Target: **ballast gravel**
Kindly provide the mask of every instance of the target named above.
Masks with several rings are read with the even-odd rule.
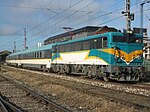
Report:
[[[139,109],[132,106],[130,106],[124,105],[118,102],[112,102],[102,97],[93,96],[89,94],[83,93],[85,92],[78,91],[67,86],[56,84],[58,83],[54,80],[59,81],[64,80],[73,81],[77,83],[79,82],[82,83],[87,84],[109,88],[132,93],[144,95],[148,96],[150,95],[150,91],[148,90],[140,89],[129,87],[122,86],[99,82],[93,82],[90,80],[83,79],[79,78],[66,76],[62,75],[57,75],[50,73],[46,73],[28,70],[21,69],[21,70],[16,69],[12,68],[4,67],[2,71],[6,73],[8,75],[10,75],[16,79],[21,81],[33,87],[34,88],[44,92],[45,93],[51,97],[52,96],[56,98],[53,100],[57,100],[60,104],[61,103],[71,109],[75,112],[149,112],[150,110],[144,109]],[[75,86],[77,85],[73,85],[71,86]],[[56,77],[57,79],[57,80],[55,79]]]

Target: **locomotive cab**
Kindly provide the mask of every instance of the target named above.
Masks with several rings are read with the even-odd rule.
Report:
[[[110,79],[114,79],[120,81],[139,81],[139,78],[145,76],[143,66],[142,67],[143,59],[143,39],[142,35],[138,34],[128,34],[118,33],[117,35],[112,33],[110,45],[112,57],[111,55],[111,63],[112,63],[110,67],[110,73],[111,71]]]

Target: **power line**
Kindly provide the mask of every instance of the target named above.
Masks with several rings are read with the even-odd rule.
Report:
[[[67,18],[71,17],[73,15],[79,11],[77,11],[68,16],[56,23],[50,26],[39,32],[34,34],[27,38],[30,38],[34,36],[35,35],[42,33],[48,29],[50,27],[54,26],[63,21]],[[103,16],[111,14],[113,12],[109,12],[109,13],[101,15],[93,19],[90,20],[93,20],[101,16]],[[85,8],[86,6],[90,5],[94,2],[97,0],[95,0],[89,4],[85,6],[78,10],[81,10]],[[89,19],[88,21],[90,21]]]
[[[36,7],[22,6],[12,5],[8,5],[2,4],[4,5],[1,4],[0,6],[2,7],[6,7],[19,8],[23,8],[30,9],[43,10],[49,10],[55,13],[58,13],[48,8],[44,8]]]
[[[29,29],[31,30],[27,32],[29,32],[41,25],[45,23],[58,15],[59,15],[64,12],[71,8],[72,7],[73,7],[78,4],[82,2],[83,1],[85,0],[81,0],[71,6],[67,8],[59,13],[58,13],[54,16],[49,18],[44,21],[42,21],[42,22],[31,29]]]
[[[51,10],[49,11],[53,12],[57,14],[59,12],[55,12],[58,11],[62,10],[62,11],[66,10],[67,11],[72,11],[70,12],[74,11],[78,11],[80,10],[71,10],[67,9],[69,10],[58,8],[59,9],[55,8],[51,9],[53,8],[46,8],[34,7],[20,6],[14,5],[10,5],[2,4],[4,5],[0,5],[2,7],[8,7],[12,8],[10,7],[15,8],[22,8],[29,9],[42,10]],[[84,13],[86,12],[90,12],[92,11],[87,11],[83,10],[81,11],[79,11]],[[99,12],[93,11],[95,12],[91,12],[94,13],[101,13]],[[55,11],[54,11],[54,10],[55,10]]]
[[[79,11],[77,11],[73,13],[66,17],[54,24],[50,26],[49,27],[55,26],[56,25],[61,22],[67,18],[72,16],[73,15]],[[45,32],[48,28],[48,27],[46,29],[45,29],[40,32],[34,34],[29,37],[28,38],[28,39],[34,36],[35,35]],[[97,0],[93,0],[93,1],[86,5],[80,9],[78,10],[81,10],[85,8],[86,6],[90,5],[96,1]]]
[[[50,26],[51,27],[61,22],[58,22]],[[103,23],[102,24],[106,23],[110,21],[111,22],[111,20],[108,21]],[[108,15],[113,13],[111,12],[108,13]],[[36,33],[35,36],[36,34],[40,34],[41,32]],[[91,19],[87,21],[90,21],[94,19]],[[105,14],[103,16],[106,16],[107,14]],[[113,20],[116,20],[116,18],[114,18]],[[30,36],[29,38],[35,35]],[[79,10],[75,12],[79,12]],[[67,18],[71,15],[67,16]],[[132,6],[136,4],[133,4]],[[43,33],[43,30],[42,30],[42,33]],[[118,19],[119,17],[117,17]],[[99,15],[102,16],[102,15]],[[98,18],[99,16],[97,17]],[[121,8],[122,9],[122,8]],[[119,10],[119,9],[118,10]],[[113,12],[114,13],[114,12]],[[66,18],[65,18],[66,19]],[[95,18],[96,19],[96,18]],[[49,28],[49,27],[48,27]]]
[[[47,18],[49,19],[44,21],[32,28],[28,31],[26,32],[28,33],[36,28],[41,25],[53,18],[60,14],[61,13],[65,11],[70,11],[81,12],[94,13],[99,13],[97,12],[91,11],[87,11],[73,10],[67,10],[70,8],[79,3],[83,1],[83,0],[80,1],[75,4],[71,6],[66,9],[63,9],[65,10],[61,12],[56,14],[56,15],[50,18]],[[43,9],[44,10],[48,8],[42,8],[28,7],[22,7],[22,8],[28,8],[39,9]],[[13,6],[16,7],[20,7],[21,9],[21,7],[22,6]],[[52,9],[55,10],[61,10],[59,9]],[[52,2],[51,0],[50,4]],[[101,11],[101,13],[102,13],[102,12]]]
[[[150,21],[150,19],[145,13],[146,18]]]
[[[40,32],[34,34],[27,38],[30,38],[34,36],[35,35],[40,34],[40,33],[45,31],[50,27],[54,26],[63,21],[67,18],[70,17],[78,12],[78,11],[75,12],[66,17],[62,19],[56,23],[46,28]],[[78,10],[81,10],[85,8],[86,6],[90,5],[96,1],[96,0],[93,1],[89,3],[89,4],[85,6]]]
[[[62,13],[75,6],[85,0],[81,0],[77,2],[65,9],[59,13],[58,12],[55,16],[51,17],[40,23],[34,27],[32,28],[28,31],[26,32],[28,33],[36,28],[41,25],[45,23],[51,19],[57,16],[58,15],[60,15]],[[51,2],[52,2],[52,1],[51,0]]]
[[[96,26],[104,25],[105,24],[113,21],[121,18],[125,16],[124,15],[120,15],[122,16],[119,16],[109,20],[99,24]],[[136,12],[133,13],[140,13],[140,11]],[[148,10],[143,10],[146,11],[150,10],[150,9],[146,9]],[[34,38],[33,40],[35,40]]]

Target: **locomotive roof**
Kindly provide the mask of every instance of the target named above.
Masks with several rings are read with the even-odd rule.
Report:
[[[110,34],[114,34],[112,33],[117,34],[121,36],[122,36],[124,35],[120,32],[106,32],[108,33],[99,34],[90,36],[83,38],[76,39],[63,42],[57,43],[54,44],[56,45],[60,45],[70,43],[78,42],[86,40],[93,39],[101,37],[108,36]]]
[[[91,39],[95,39],[101,37],[112,35],[120,36],[124,36],[125,35],[121,32],[106,32],[106,33],[94,35],[83,38],[76,39],[63,42],[57,43],[54,44],[56,45],[60,45],[70,43],[78,42]],[[142,37],[142,35],[140,34],[135,33],[133,34],[137,37]]]
[[[48,44],[50,45],[46,45],[39,47],[35,47],[31,49],[22,50],[22,51],[11,54],[8,56],[12,56],[15,55],[28,53],[33,52],[45,50],[51,49],[53,44]]]

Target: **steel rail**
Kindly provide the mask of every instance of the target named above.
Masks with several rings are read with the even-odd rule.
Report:
[[[7,112],[8,112],[6,108],[1,100],[1,97],[0,100],[0,106],[2,110],[2,111]]]
[[[72,112],[70,110],[56,103],[42,95],[39,94],[32,90],[28,87],[17,82],[12,79],[11,79],[8,77],[1,74],[0,75],[0,76],[4,78],[4,79],[9,81],[10,82],[14,84],[18,87],[22,89],[32,96],[33,96],[41,100],[42,101],[44,101],[48,106],[48,104],[55,109],[59,110],[59,112]]]
[[[120,102],[126,105],[131,105],[142,108],[148,108],[149,110],[150,106],[149,105],[141,104],[137,102],[128,101],[121,98],[117,98],[117,97],[110,96],[100,93],[99,94],[103,96],[107,99],[110,100],[110,99],[115,101]],[[137,94],[127,92],[123,92],[123,93],[135,96],[140,96],[145,97],[149,99],[150,97],[148,96]],[[101,87],[96,85],[93,85],[93,87],[97,87],[109,90],[116,91],[116,93],[120,92],[118,93],[122,92],[122,91],[110,89],[110,88]],[[116,83],[110,82],[109,83],[117,85]],[[91,85],[89,84],[83,83],[83,84],[87,85]],[[88,93],[92,92],[90,91],[92,90],[88,90]],[[123,85],[128,85],[126,84],[120,84]],[[26,70],[29,72],[32,72],[28,70]],[[27,69],[22,69],[25,70]],[[41,73],[43,72],[38,72]],[[103,82],[106,83],[108,82]]]
[[[16,107],[12,104],[4,99],[0,96],[0,104],[2,108],[3,111],[5,112],[9,112],[7,108],[6,109],[6,105],[5,107],[6,104],[12,111],[13,109],[13,112],[24,112],[22,111],[18,108]],[[4,104],[5,104],[5,105],[4,105]]]

